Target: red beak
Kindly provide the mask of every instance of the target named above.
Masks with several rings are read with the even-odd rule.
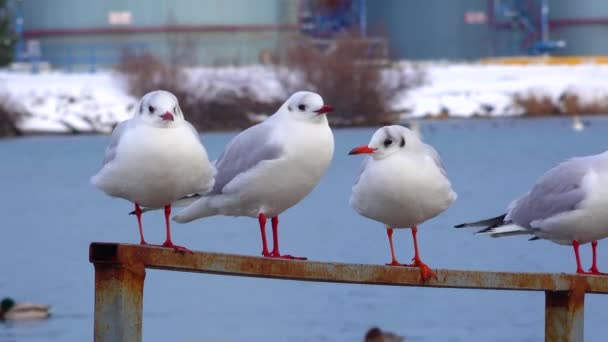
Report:
[[[174,121],[174,117],[172,113],[168,112],[167,112],[160,116],[164,121]]]
[[[366,145],[362,145],[364,146],[360,146],[353,149],[349,152],[349,155],[364,154],[369,154],[373,153],[378,149],[374,148],[371,148]]]
[[[319,115],[328,113],[333,111],[333,107],[329,105],[324,105],[323,107],[316,111],[314,112],[317,113]]]

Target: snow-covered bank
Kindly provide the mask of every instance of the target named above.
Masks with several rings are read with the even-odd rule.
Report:
[[[557,109],[563,106],[564,95],[577,96],[581,106],[596,104],[608,104],[608,65],[586,65],[566,66],[544,65],[492,65],[470,64],[436,64],[427,66],[427,84],[401,96],[395,103],[395,109],[402,109],[414,117],[436,116],[441,115],[465,117],[476,116],[509,116],[525,114],[525,109],[517,99],[526,99],[532,97],[549,99]]]
[[[128,118],[136,99],[127,94],[121,77],[110,72],[100,72],[96,74],[80,74],[50,73],[37,74],[5,72],[0,72],[0,96],[5,102],[0,105],[11,106],[11,111],[19,113],[22,119],[16,124],[25,133],[110,132],[114,125],[118,122]]]
[[[468,117],[473,116],[498,116],[521,115],[526,113],[521,100],[532,97],[547,100],[556,108],[561,108],[567,96],[575,97],[580,105],[608,106],[608,65],[551,66],[539,65],[516,66],[471,64],[443,64],[435,63],[421,65],[426,74],[426,82],[421,86],[397,96],[392,106],[394,111],[403,112],[405,117],[450,116]],[[18,127],[25,133],[52,132],[60,133],[81,132],[109,132],[115,123],[128,118],[137,100],[128,94],[122,77],[109,71],[92,74],[78,74],[46,73],[37,75],[0,71],[0,98],[15,111],[23,115]],[[219,68],[194,68],[185,70],[193,97],[200,99],[218,98],[228,94],[248,97],[264,103],[280,102],[287,94],[273,68],[261,66],[244,66]],[[411,64],[404,64],[403,69],[410,68]],[[387,81],[394,75],[386,73]],[[253,115],[244,111],[244,117]]]

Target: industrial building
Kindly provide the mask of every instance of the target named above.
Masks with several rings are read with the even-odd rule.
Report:
[[[425,60],[432,59],[471,60],[488,57],[541,54],[566,55],[589,55],[608,54],[608,1],[601,0],[314,0],[86,0],[10,0],[9,5],[20,38],[16,53],[17,59],[23,61],[43,60],[62,68],[86,66],[93,70],[99,66],[110,66],[126,54],[151,53],[166,61],[184,64],[224,65],[262,62],[295,37],[302,35],[319,39],[329,39],[345,32],[355,32],[367,37],[386,37],[393,58]]]

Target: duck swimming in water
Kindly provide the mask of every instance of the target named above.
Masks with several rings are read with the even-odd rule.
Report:
[[[0,321],[5,320],[28,320],[45,319],[50,316],[50,306],[30,303],[17,303],[11,298],[6,297],[0,303]]]

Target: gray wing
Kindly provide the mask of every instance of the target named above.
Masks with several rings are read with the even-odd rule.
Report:
[[[354,185],[356,185],[359,183],[361,176],[365,170],[365,169],[370,161],[372,157],[370,156],[366,156],[362,162],[361,165],[358,175],[357,175],[355,180]]]
[[[534,186],[531,191],[515,201],[511,204],[507,218],[518,225],[531,229],[537,229],[541,227],[534,226],[534,221],[544,220],[556,215],[577,209],[578,205],[583,201],[586,195],[585,191],[581,185],[583,178],[588,171],[590,167],[591,160],[587,157],[575,158],[560,164],[543,175]]]
[[[237,135],[228,145],[215,163],[217,171],[214,187],[209,194],[217,194],[221,193],[225,186],[233,180],[237,176],[251,169],[261,162],[267,160],[279,159],[284,149],[278,143],[271,140],[272,126],[262,123],[257,125],[253,126]]]
[[[439,169],[443,176],[447,178],[447,173],[441,159],[439,154],[432,146],[425,144],[423,144],[425,151],[433,160]]]
[[[102,167],[110,162],[115,159],[118,145],[120,143],[120,139],[129,128],[132,124],[132,119],[128,119],[119,123],[114,129],[112,133],[110,143],[106,149],[104,159],[102,165]]]

